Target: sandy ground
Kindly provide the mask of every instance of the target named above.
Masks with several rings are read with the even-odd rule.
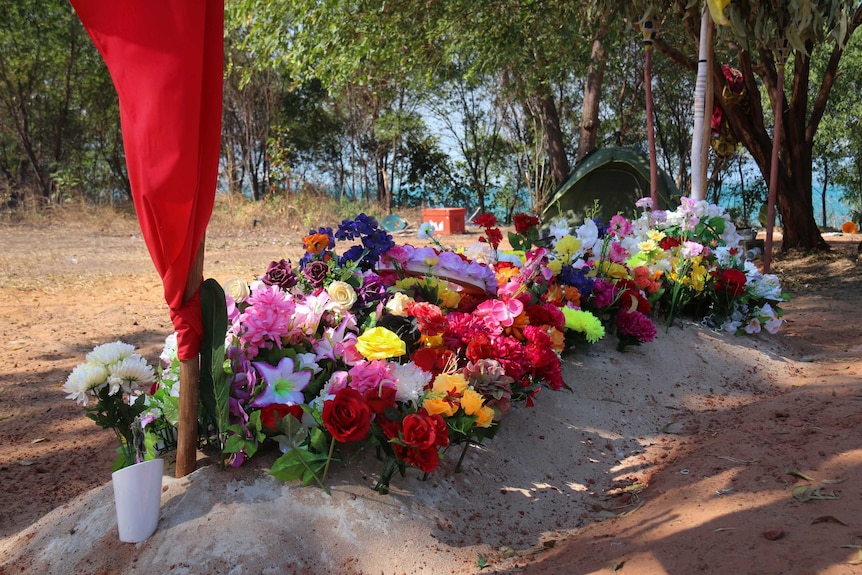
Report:
[[[789,328],[779,336],[736,337],[712,332],[690,321],[659,335],[657,341],[620,354],[609,340],[566,360],[564,370],[573,392],[541,392],[534,408],[518,408],[508,415],[499,434],[482,448],[469,450],[462,474],[451,473],[459,453],[448,453],[437,474],[424,483],[415,471],[393,481],[393,493],[382,497],[372,490],[379,467],[373,456],[363,457],[331,474],[332,496],[316,488],[279,483],[265,474],[273,454],[239,470],[223,471],[202,457],[194,474],[174,480],[169,459],[165,474],[160,523],[154,536],[138,545],[118,541],[109,472],[113,454],[113,435],[97,429],[59,389],[67,374],[94,345],[120,338],[135,344],[154,362],[170,329],[160,285],[134,221],[119,219],[106,224],[81,221],[39,225],[0,225],[0,313],[5,325],[0,375],[0,574],[23,573],[334,573],[343,574],[458,573],[669,573],[848,574],[861,572],[862,514],[862,328],[858,322],[862,293],[862,266],[856,263],[856,247],[862,236],[829,238],[836,250],[831,256],[780,258],[774,266],[795,298],[785,306]],[[234,275],[250,278],[262,272],[270,260],[299,256],[299,233],[265,225],[236,228],[210,226],[205,274],[222,281]],[[795,500],[792,488],[806,484],[835,499]],[[811,480],[787,473],[794,468]]]

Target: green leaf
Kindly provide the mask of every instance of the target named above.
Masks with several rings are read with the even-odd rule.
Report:
[[[201,403],[219,431],[219,437],[223,436],[229,424],[229,379],[224,369],[225,351],[225,339],[227,331],[227,312],[224,292],[218,282],[211,278],[203,282],[200,295],[204,333],[201,346],[200,393]]]
[[[295,448],[279,457],[273,464],[269,472],[273,477],[286,482],[297,480],[302,480],[303,484],[307,485],[314,481],[322,472],[326,464],[327,458],[326,454],[316,454],[302,448]]]

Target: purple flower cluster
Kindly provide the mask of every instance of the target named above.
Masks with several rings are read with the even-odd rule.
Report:
[[[577,269],[570,265],[565,265],[562,268],[558,277],[560,283],[575,287],[583,299],[593,291],[595,280],[589,277],[585,274],[583,269]]]
[[[382,254],[383,254],[396,245],[392,236],[380,228],[376,219],[363,213],[352,220],[343,220],[335,233],[335,240],[359,240],[361,245],[354,245],[343,253],[339,259],[339,265],[343,266],[351,262],[356,262],[362,270],[368,270],[372,268]]]

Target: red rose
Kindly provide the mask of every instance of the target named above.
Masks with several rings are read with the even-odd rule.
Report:
[[[743,272],[734,268],[729,268],[721,271],[716,277],[715,286],[718,291],[722,291],[734,296],[743,294],[745,292],[746,276]]]
[[[449,444],[448,428],[445,420],[439,413],[432,416],[427,416],[431,421],[435,429],[435,436],[436,440],[435,444],[437,447],[446,448]],[[423,409],[419,413],[425,413]]]
[[[276,424],[287,415],[293,415],[297,420],[301,420],[303,412],[302,407],[297,404],[288,405],[284,404],[271,404],[260,409],[262,426],[267,429],[272,431],[276,431]]]
[[[407,463],[419,469],[425,473],[431,473],[438,469],[440,457],[436,448],[432,447],[430,448],[421,450],[417,449],[406,449],[403,454],[403,460]]]
[[[489,228],[495,226],[497,223],[496,217],[492,214],[488,213],[484,213],[473,219],[473,223],[481,227]]]
[[[534,227],[538,226],[540,222],[537,217],[528,215],[523,213],[519,213],[514,216],[513,219],[515,230],[518,234],[524,234]]]
[[[435,424],[427,417],[419,413],[406,415],[402,422],[402,439],[405,445],[419,449],[426,449],[432,447],[436,444],[436,439]]]
[[[364,398],[373,412],[377,414],[382,414],[386,408],[395,406],[396,402],[396,395],[397,391],[394,387],[384,386],[382,387],[373,387],[366,390]]]
[[[324,402],[322,417],[325,426],[335,440],[345,443],[364,439],[370,430],[371,422],[371,409],[357,390],[350,388],[344,388],[337,393],[333,399]]]

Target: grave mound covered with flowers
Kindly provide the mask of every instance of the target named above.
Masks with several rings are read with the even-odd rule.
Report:
[[[419,233],[427,245],[400,245],[364,213],[333,228],[317,228],[303,238],[306,254],[297,262],[277,261],[251,283],[237,277],[220,286],[211,279],[204,283],[205,326],[213,347],[202,352],[202,432],[217,442],[226,466],[240,466],[268,445],[281,450],[269,473],[280,479],[325,487],[332,462],[345,465],[361,451],[370,451],[382,461],[375,489],[386,493],[394,476],[411,468],[430,475],[451,452],[457,472],[468,447],[490,439],[503,427],[508,411],[533,405],[541,389],[565,390],[560,358],[610,334],[617,336],[618,350],[652,341],[657,335],[656,319],[665,321],[668,330],[682,317],[693,317],[706,328],[740,334],[777,331],[782,324],[780,303],[784,300],[777,277],[761,273],[753,263],[743,260],[737,231],[721,207],[685,199],[675,212],[654,211],[645,199],[638,218],[616,216],[606,223],[587,219],[577,227],[561,219],[540,230],[538,218],[519,213],[507,240],[514,250],[500,251],[503,236],[494,217],[486,213],[473,221],[483,229],[479,241],[466,247],[445,248],[424,228]],[[150,405],[175,415],[178,363],[167,345]]]

